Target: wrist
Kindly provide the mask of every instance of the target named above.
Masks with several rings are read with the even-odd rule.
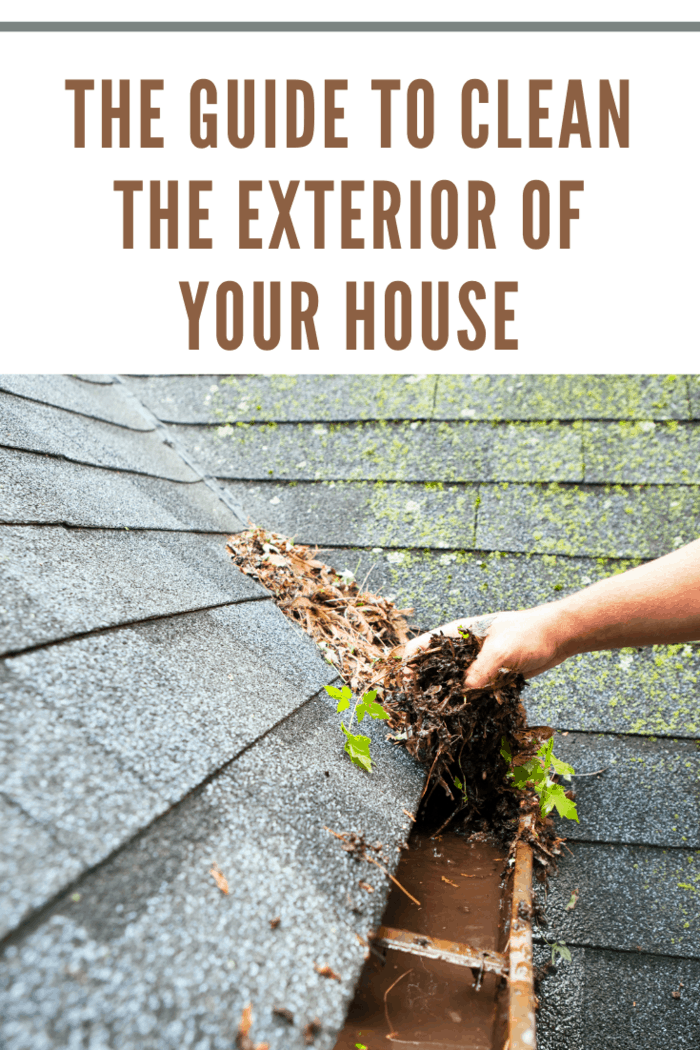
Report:
[[[541,626],[553,655],[560,662],[582,651],[580,644],[581,638],[581,629],[580,618],[570,599],[563,599],[539,607]]]

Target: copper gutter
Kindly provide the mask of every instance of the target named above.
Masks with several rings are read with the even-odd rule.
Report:
[[[472,948],[462,943],[434,938],[404,930],[381,926],[372,941],[375,945],[429,958],[437,959],[472,969],[479,985],[483,972],[493,972],[507,981],[507,1039],[502,1050],[536,1050],[536,1034],[532,926],[532,894],[533,860],[532,848],[521,839],[516,846],[513,868],[509,942],[505,953]],[[523,830],[527,830],[528,821],[525,817]]]
[[[508,1041],[504,1050],[533,1050],[536,1046],[535,1006],[532,937],[532,883],[533,867],[532,848],[520,840],[516,845],[511,906],[511,923],[508,949],[509,965],[508,1028]]]

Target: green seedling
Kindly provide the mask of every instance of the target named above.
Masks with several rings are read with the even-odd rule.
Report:
[[[510,768],[508,775],[512,780],[515,787],[525,790],[529,788],[534,789],[539,797],[542,817],[546,817],[555,808],[561,817],[579,821],[576,804],[566,796],[564,789],[560,784],[555,783],[553,776],[559,774],[569,781],[575,773],[573,767],[557,759],[553,752],[553,737],[545,742],[538,751],[536,756],[521,765],[512,766],[513,757],[507,741],[503,738],[501,744],[501,754]]]
[[[453,781],[456,788],[462,793],[463,799],[463,803],[466,804],[468,800],[468,796],[466,790],[462,781],[458,777],[454,776]]]
[[[571,962],[572,956],[570,951],[564,942],[555,942],[550,945],[551,949],[551,958],[552,964],[556,964],[557,955],[567,962]]]
[[[347,724],[341,720],[341,729],[346,738],[344,749],[353,763],[369,772],[372,768],[372,762],[370,754],[370,738],[362,734],[354,734],[350,731],[354,716],[360,724],[367,715],[373,719],[388,719],[389,715],[381,705],[375,701],[377,694],[375,690],[369,690],[361,698],[356,701]],[[339,714],[351,707],[352,693],[349,687],[345,686],[340,690],[332,686],[324,686],[330,697],[338,701],[336,709]]]

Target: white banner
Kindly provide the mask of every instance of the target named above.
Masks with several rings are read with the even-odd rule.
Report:
[[[2,248],[3,330],[0,371],[251,372],[693,372],[699,370],[696,310],[700,221],[697,188],[698,32],[486,32],[425,30],[421,32],[7,32],[0,32],[0,73],[4,158],[0,178],[4,206]],[[211,4],[204,16],[240,17],[240,6]],[[87,4],[62,4],[62,17],[89,17]],[[23,17],[39,17],[47,5],[33,4]],[[668,5],[666,17],[679,16],[683,5]],[[649,17],[650,5],[641,5],[634,17]],[[133,17],[123,3],[118,18]]]

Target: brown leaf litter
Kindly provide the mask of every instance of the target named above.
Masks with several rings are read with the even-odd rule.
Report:
[[[252,1024],[252,1004],[249,1003],[243,1010],[236,1038],[236,1044],[237,1050],[269,1050],[269,1044],[265,1042],[254,1044],[249,1035]]]
[[[391,739],[405,747],[429,772],[421,805],[423,816],[433,807],[432,819],[452,824],[456,830],[488,832],[513,847],[520,836],[535,848],[535,856],[545,868],[552,866],[560,846],[551,817],[542,818],[536,793],[513,788],[507,778],[508,768],[500,752],[505,738],[518,765],[528,760],[554,731],[548,727],[528,727],[520,696],[526,680],[516,671],[503,672],[492,686],[478,690],[464,689],[465,672],[477,656],[484,640],[473,633],[454,639],[434,634],[428,647],[403,660],[403,648],[412,631],[406,619],[411,609],[397,609],[392,602],[349,581],[317,558],[318,550],[256,527],[230,537],[227,545],[238,568],[267,587],[282,611],[316,640],[327,658],[356,694],[374,688],[390,716]],[[343,833],[331,832],[345,841],[344,848],[383,868],[367,851],[368,846]]]
[[[343,980],[329,965],[325,964],[324,965],[314,964],[314,969],[320,976],[340,982]]]
[[[318,549],[294,543],[287,538],[258,528],[253,528],[228,538],[228,548],[238,569],[268,588],[282,611],[315,639],[340,675],[355,692],[365,687],[374,662],[408,640],[409,626],[405,618],[412,609],[399,610],[388,600],[368,591],[354,582],[346,582],[336,571],[317,559]]]
[[[213,864],[209,872],[216,884],[223,894],[228,895],[229,893],[229,889],[227,880],[216,864]]]

